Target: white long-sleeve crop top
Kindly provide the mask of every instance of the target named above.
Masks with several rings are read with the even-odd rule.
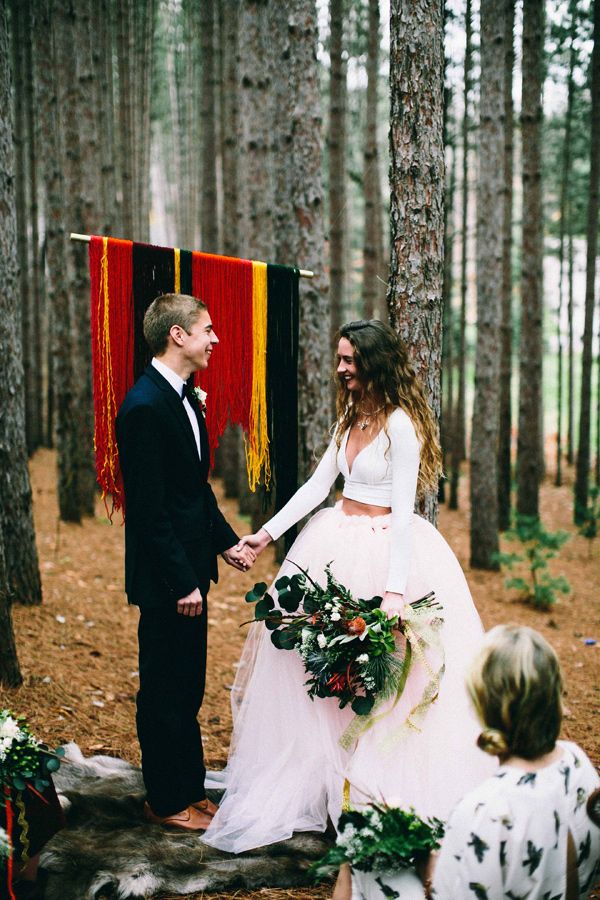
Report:
[[[274,540],[325,500],[333,483],[340,471],[344,477],[343,497],[367,504],[391,508],[391,537],[390,560],[385,590],[403,594],[406,586],[411,550],[411,527],[418,478],[420,451],[419,442],[413,425],[408,415],[398,407],[388,418],[386,427],[381,429],[376,438],[358,453],[350,472],[346,457],[346,448],[349,432],[344,433],[339,450],[333,438],[313,474],[280,511],[263,526]]]

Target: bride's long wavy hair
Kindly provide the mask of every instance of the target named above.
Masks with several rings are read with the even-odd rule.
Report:
[[[363,387],[364,396],[371,397],[375,404],[384,406],[386,420],[396,407],[401,407],[411,419],[421,445],[417,494],[420,498],[430,491],[437,491],[438,481],[443,472],[442,455],[435,418],[409,359],[405,345],[396,332],[388,325],[377,319],[355,321],[341,327],[338,338],[347,338],[354,350],[354,359],[359,379]],[[339,450],[343,435],[361,415],[360,404],[352,403],[351,395],[338,377],[336,441]]]

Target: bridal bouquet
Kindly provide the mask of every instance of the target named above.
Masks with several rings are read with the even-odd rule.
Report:
[[[421,819],[412,808],[408,811],[383,803],[370,802],[364,809],[343,812],[339,820],[336,844],[329,850],[322,859],[312,865],[311,870],[315,878],[319,880],[335,874],[342,863],[349,863],[354,869],[365,872],[376,871],[384,873],[392,873],[401,869],[413,867],[425,861],[429,853],[439,847],[444,834],[444,823],[437,818]]]
[[[390,618],[380,609],[382,598],[357,599],[331,574],[331,567],[326,566],[326,587],[317,584],[304,570],[290,577],[284,576],[276,581],[274,587],[277,593],[278,609],[265,583],[258,583],[246,596],[246,602],[256,603],[254,621],[263,621],[271,633],[272,644],[279,649],[297,651],[302,658],[308,677],[306,684],[310,697],[335,697],[343,709],[348,703],[358,716],[368,716],[376,703],[401,693],[409,671],[412,652],[410,639],[402,650],[396,646],[396,633],[405,629],[396,616]],[[439,610],[435,596],[431,593],[410,605],[413,611]]]
[[[22,717],[15,716],[10,710],[2,709],[0,713],[0,789],[22,791],[29,787],[39,793],[49,786],[51,773],[55,772],[60,766],[60,759],[65,754],[62,748],[52,751],[33,737],[28,726]]]

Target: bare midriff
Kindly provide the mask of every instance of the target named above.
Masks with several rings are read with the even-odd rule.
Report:
[[[391,508],[368,504],[363,503],[349,498],[343,498],[341,510],[347,515],[364,515],[374,517],[385,515],[391,513]]]

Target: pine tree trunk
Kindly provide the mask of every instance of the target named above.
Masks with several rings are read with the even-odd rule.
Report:
[[[35,63],[32,50],[36,10],[30,0],[26,0],[27,15],[28,38],[25,42],[25,92],[28,140],[29,220],[31,231],[31,276],[32,354],[35,388],[34,397],[30,398],[29,403],[31,411],[31,437],[33,445],[37,448],[44,443],[44,381],[43,376],[44,366],[43,359],[48,336],[43,324],[44,284],[41,269],[41,252],[39,236],[38,210],[39,120],[37,114]]]
[[[544,25],[544,6],[537,0],[524,0],[523,24],[522,157],[523,173],[522,278],[521,331],[519,396],[519,418],[517,460],[517,510],[520,515],[539,517],[540,450],[542,439],[540,431],[542,402],[543,283],[542,278],[543,243],[543,222],[541,152]]]
[[[568,345],[567,349],[568,357],[567,388],[567,461],[569,465],[573,465],[575,457],[574,440],[574,267],[572,210],[572,204],[569,198],[567,206],[568,210],[567,217],[569,224],[567,256],[568,256],[568,301],[567,305],[568,325]]]
[[[379,9],[379,0],[369,0],[369,28],[368,37],[366,106],[363,167],[363,183],[365,210],[363,256],[363,316],[368,319],[381,316],[385,290],[384,285],[387,280],[386,273],[383,268],[382,248],[383,244],[382,231],[382,198],[379,165],[379,154],[377,134],[378,128],[378,88],[380,32]]]
[[[10,630],[7,606],[11,601],[34,605],[41,602],[41,585],[32,513],[32,497],[29,477],[25,431],[25,398],[20,313],[20,287],[18,277],[11,83],[7,9],[5,4],[0,7],[0,282],[2,286],[0,293],[0,545],[0,634],[10,640]]]
[[[233,256],[238,255],[238,173],[237,156],[238,102],[237,67],[236,59],[237,51],[237,32],[239,8],[238,0],[234,3],[220,0],[222,14],[221,19],[221,28],[222,66],[223,72],[221,102],[221,147],[223,182],[223,254]]]
[[[85,28],[76,29],[76,20],[85,4],[75,7],[70,0],[54,0],[52,10],[59,93],[61,140],[61,164],[64,174],[64,194],[63,219],[70,223],[70,229],[80,233],[89,233],[93,228],[95,217],[94,183],[87,184],[93,177],[91,164],[84,165],[82,150],[83,141],[94,144],[94,124],[85,108],[91,101],[89,66],[83,34]],[[76,433],[70,437],[75,449],[80,514],[93,517],[96,479],[93,452],[93,412],[91,374],[91,343],[87,246],[75,241],[67,250],[69,281],[69,297],[72,313],[75,356],[73,360],[75,393]]]
[[[201,239],[203,252],[216,253],[219,247],[216,171],[216,112],[214,25],[215,17],[214,0],[206,0],[201,4],[202,70],[201,103],[202,171]]]
[[[505,77],[505,8],[499,13],[495,0],[482,0],[480,9],[481,25],[481,70],[479,144],[480,152],[477,201],[477,339],[474,406],[471,442],[470,468],[471,544],[471,567],[493,570],[499,568],[493,554],[498,553],[498,489],[497,466],[500,396],[500,357],[498,351],[501,335],[501,313],[503,277],[504,171],[505,134],[504,129],[505,103],[504,83]]]
[[[0,530],[0,685],[7,687],[19,687],[23,681],[18,659],[10,603],[2,532]],[[0,46],[3,52],[7,45],[0,34]],[[7,24],[0,22],[0,32]],[[0,8],[0,17],[4,18],[3,12]]]
[[[505,28],[504,45],[504,146],[503,175],[504,179],[502,289],[500,385],[498,465],[498,522],[500,531],[504,531],[510,527],[511,502],[511,455],[512,433],[511,385],[512,377],[512,221],[513,199],[513,134],[514,130],[512,92],[513,85],[515,0],[504,0],[504,22]]]
[[[462,131],[462,174],[461,197],[461,225],[460,304],[458,331],[457,366],[457,390],[456,409],[453,417],[449,508],[458,510],[458,491],[460,475],[460,466],[466,455],[466,332],[467,306],[467,258],[468,236],[469,178],[469,106],[471,90],[472,66],[472,0],[466,0],[465,17],[465,32],[466,38],[464,66],[463,108]]]
[[[346,0],[330,0],[330,100],[328,146],[329,168],[329,245],[331,341],[333,346],[337,332],[344,316],[344,300],[346,276],[345,265],[346,219],[346,168],[347,68],[343,53],[344,19]]]
[[[454,232],[454,203],[456,179],[456,147],[454,137],[449,137],[448,120],[450,112],[451,92],[446,90],[445,108],[444,139],[445,150],[451,152],[450,170],[444,205],[444,246],[443,307],[442,377],[442,393],[441,440],[445,472],[451,456],[454,404],[454,375],[455,363],[454,344],[455,340],[454,313],[452,306]],[[446,499],[446,479],[440,481],[439,500],[443,503]]]
[[[436,417],[440,415],[441,324],[442,320],[444,151],[443,142],[443,5],[441,0],[416,0],[408,5],[399,0],[392,0],[390,66],[391,108],[390,146],[391,166],[391,274],[387,300],[391,322],[407,344],[412,362]],[[435,524],[437,516],[437,492],[429,495],[420,505],[420,512]]]
[[[76,350],[75,333],[67,283],[67,261],[64,224],[65,190],[60,147],[60,107],[57,87],[59,79],[58,62],[54,47],[53,18],[50,12],[50,0],[41,0],[37,3],[36,54],[46,62],[39,68],[41,135],[44,148],[45,207],[44,211],[46,252],[48,275],[48,295],[51,306],[52,376],[52,397],[54,409],[56,445],[58,452],[58,495],[60,516],[63,521],[80,522],[78,422],[77,407],[77,392],[73,362]]]
[[[92,46],[94,69],[95,98],[94,102],[97,112],[98,154],[100,162],[97,176],[100,180],[99,189],[99,213],[98,222],[94,229],[95,233],[109,235],[122,233],[122,228],[119,223],[119,207],[117,203],[115,160],[115,142],[113,81],[112,72],[113,37],[109,9],[110,0],[100,0],[91,4],[92,14],[92,29],[95,39]]]
[[[122,215],[123,237],[134,240],[140,239],[135,230],[134,150],[135,142],[132,102],[133,29],[132,24],[132,8],[128,0],[117,0],[114,12],[116,19],[117,53],[118,65],[118,104],[119,148],[117,170],[120,174],[122,205]]]
[[[599,184],[600,180],[600,0],[594,0],[594,41],[591,68],[591,96],[590,173],[587,224],[586,283],[584,332],[583,337],[578,444],[576,464],[575,497],[575,522],[579,523],[583,520],[588,503],[590,470],[592,349],[594,321],[596,263],[598,240]]]

